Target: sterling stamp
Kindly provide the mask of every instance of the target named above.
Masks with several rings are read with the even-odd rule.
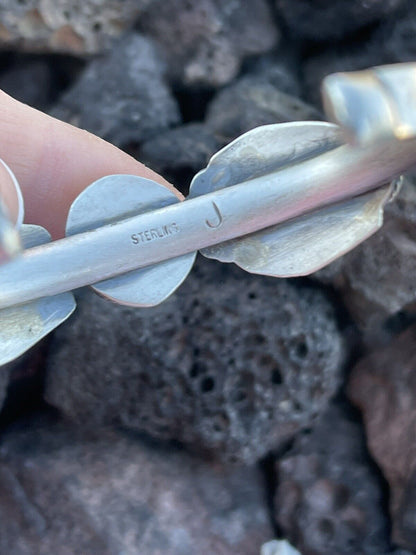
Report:
[[[249,131],[214,155],[206,168],[193,178],[188,199],[182,202],[171,191],[159,184],[137,176],[115,175],[105,177],[91,184],[73,203],[68,217],[66,238],[53,242],[43,228],[8,221],[4,210],[0,211],[0,251],[4,254],[0,268],[0,365],[17,357],[67,318],[76,307],[71,290],[88,285],[113,301],[138,307],[158,305],[177,289],[191,270],[197,251],[210,258],[235,263],[249,272],[278,277],[290,277],[310,274],[352,249],[382,227],[384,206],[395,196],[401,174],[416,164],[416,64],[397,64],[358,72],[334,74],[323,80],[323,95],[326,114],[331,122],[298,122],[263,126]],[[23,204],[16,183],[16,193],[23,215]]]

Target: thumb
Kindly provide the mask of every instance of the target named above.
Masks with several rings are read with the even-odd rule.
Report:
[[[72,202],[84,188],[101,177],[111,174],[133,174],[157,181],[169,188],[181,199],[180,194],[160,176],[112,145],[86,132],[59,121],[19,102],[0,91],[0,157],[4,158],[16,174],[22,189],[25,202],[26,222],[43,226],[56,238],[63,237],[67,214]],[[16,218],[16,206],[10,201],[10,211]]]

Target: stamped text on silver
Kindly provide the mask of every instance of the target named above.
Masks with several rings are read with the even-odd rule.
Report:
[[[136,245],[142,243],[148,242],[165,238],[175,234],[179,232],[179,228],[175,222],[173,222],[170,224],[161,226],[144,230],[131,235],[131,239],[132,243]]]
[[[213,207],[216,215],[216,217],[214,221],[210,220],[207,219],[205,222],[207,226],[213,229],[217,228],[222,224],[223,218],[219,209],[216,203],[212,202]]]

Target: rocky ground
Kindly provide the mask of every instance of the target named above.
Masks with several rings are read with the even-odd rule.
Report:
[[[286,539],[303,555],[416,554],[416,285],[416,181],[410,176],[396,201],[387,208],[385,227],[362,246],[308,279],[280,280],[246,274],[237,268],[201,258],[181,288],[159,308],[139,310],[113,305],[88,291],[80,293],[77,313],[46,341],[0,372],[0,553],[16,555],[57,554],[190,554],[259,555],[262,544],[274,538]],[[322,77],[333,72],[416,59],[416,5],[410,0],[202,0],[194,2],[187,0],[0,0],[0,88],[29,104],[97,134],[123,148],[165,176],[186,194],[192,176],[205,166],[211,155],[238,135],[260,124],[324,118],[318,92]],[[291,553],[289,544],[276,542],[263,547],[263,555]]]

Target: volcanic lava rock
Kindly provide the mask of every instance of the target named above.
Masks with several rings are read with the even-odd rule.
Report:
[[[155,51],[153,44],[147,39],[138,34],[131,34],[120,41],[109,55],[91,62],[81,75],[79,79],[65,94],[52,111],[52,115],[88,130],[118,145],[122,145],[131,141],[138,142],[148,139],[165,129],[178,123],[180,119],[178,107],[163,79],[164,66]]]
[[[8,384],[9,383],[10,365],[5,365],[1,367],[0,368],[0,411],[2,407],[6,396]]]
[[[110,45],[114,38],[120,36],[122,32],[131,27],[141,10],[148,5],[151,0],[84,0],[80,1],[66,0],[0,0],[0,45],[33,51],[58,52],[77,54],[89,54],[99,52]]]
[[[370,332],[390,315],[394,314],[416,301],[416,285],[413,277],[416,260],[416,188],[412,181],[407,179],[398,197],[385,208],[385,222],[381,230],[342,258],[314,275],[325,282],[330,282],[342,291],[344,301],[358,324]]]
[[[290,451],[276,463],[278,485],[275,497],[275,513],[277,522],[284,534],[303,555],[315,554],[324,555],[346,555],[352,553],[380,555],[389,551],[388,520],[383,511],[383,498],[380,484],[369,461],[361,426],[350,418],[346,408],[332,404],[309,435],[299,435]]]
[[[9,363],[0,366],[0,411],[3,410],[3,416],[8,420],[19,414],[25,413],[32,407],[42,403],[43,387],[43,377],[42,370],[44,365],[45,341],[39,343],[30,350]],[[7,415],[4,414],[6,408]]]
[[[193,176],[199,171],[206,166],[212,155],[219,149],[220,145],[212,132],[202,123],[191,123],[166,131],[144,143],[141,148],[138,157],[141,161],[162,175],[184,193],[186,193]]]
[[[261,475],[253,468],[232,469],[201,462],[174,448],[166,449],[148,445],[124,434],[103,433],[99,436],[88,436],[59,422],[38,419],[20,423],[3,434],[0,452],[0,516],[1,520],[0,553],[18,555],[43,555],[58,554],[111,555],[115,553],[157,555],[164,553],[191,555],[195,553],[219,553],[226,555],[259,553],[261,544],[273,535],[263,501]]]
[[[42,59],[22,61],[17,60],[14,64],[0,75],[0,89],[18,100],[38,109],[46,109],[49,105],[52,93],[53,83],[52,73],[50,68],[46,61]]]
[[[155,0],[142,12],[139,23],[141,30],[155,39],[162,49],[168,62],[171,77],[177,82],[183,85],[216,87],[230,82],[237,74],[244,57],[269,51],[276,45],[279,35],[266,1],[260,0],[224,2],[220,0],[200,0],[196,3],[185,0]]]
[[[414,2],[408,2],[406,11],[401,18],[391,20],[387,19],[376,32],[374,39],[377,45],[387,58],[389,63],[406,62],[414,62],[416,58],[416,7]]]
[[[392,18],[406,3],[406,0],[322,0],[318,1],[308,0],[276,0],[277,11],[291,32],[296,38],[320,41],[339,39],[350,33],[388,17]]]
[[[174,296],[157,308],[137,310],[114,305],[95,296],[86,297],[79,305],[78,316],[67,326],[62,326],[54,337],[56,344],[47,364],[46,400],[71,418],[89,426],[116,424],[147,432],[155,437],[180,440],[198,451],[212,451],[220,458],[249,463],[258,459],[290,438],[322,412],[339,385],[343,361],[343,346],[330,303],[320,291],[307,288],[297,288],[285,281],[248,275],[236,268],[205,261],[197,266]]]
[[[371,354],[359,362],[352,372],[348,389],[349,396],[362,412],[366,429],[367,440],[370,451],[383,473],[390,487],[390,510],[393,523],[393,538],[400,545],[411,550],[416,550],[416,444],[413,440],[416,426],[416,327],[413,325],[386,347]]]
[[[338,72],[346,72],[363,70],[373,66],[381,65],[388,62],[387,56],[379,44],[373,41],[369,42],[365,42],[357,46],[347,48],[334,46],[330,49],[324,50],[324,52],[310,57],[305,60],[302,65],[302,77],[304,97],[310,102],[321,109],[322,104],[321,97],[321,87],[323,79],[328,75]]]
[[[298,97],[301,95],[300,78],[300,73],[299,68],[301,63],[301,59],[297,52],[285,49],[281,52],[274,53],[256,57],[246,62],[247,70],[246,74],[259,78],[269,83],[282,92]]]
[[[362,70],[374,66],[402,62],[413,62],[416,58],[416,5],[412,2],[407,2],[407,9],[397,18],[385,18],[380,26],[367,35],[366,40],[356,40],[348,43],[336,44],[306,59],[302,65],[302,72],[304,84],[304,94],[306,99],[320,106],[320,90],[322,79],[327,75],[341,71],[353,71]]]
[[[320,113],[314,108],[304,103],[298,98],[280,91],[264,76],[249,75],[241,78],[231,85],[218,92],[208,107],[206,123],[224,144],[243,133],[257,126],[274,123],[301,120],[314,120],[321,119]]]

